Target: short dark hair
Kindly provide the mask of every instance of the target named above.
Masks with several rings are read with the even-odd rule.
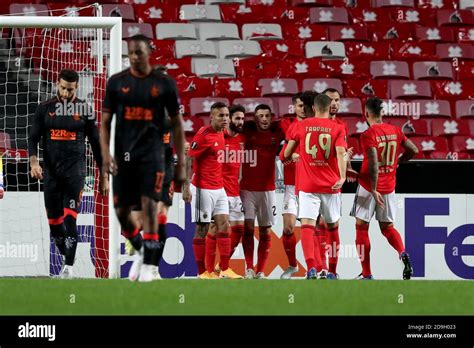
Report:
[[[257,105],[254,112],[256,113],[257,111],[262,110],[269,110],[271,114],[272,111],[270,106],[266,104],[260,104],[258,105]]]
[[[314,98],[314,105],[316,109],[316,111],[322,113],[328,111],[331,103],[331,99],[326,95],[324,94],[320,94]]]
[[[79,75],[75,70],[69,69],[62,69],[60,72],[58,80],[62,79],[68,82],[78,82],[79,80]]]
[[[224,102],[218,101],[212,104],[210,109],[211,111],[215,109],[222,109],[220,108],[228,107]]]
[[[304,105],[304,112],[306,116],[314,116],[314,113],[312,109],[314,102],[315,97],[319,94],[315,91],[310,90],[302,92],[300,98]]]
[[[144,42],[151,51],[151,39],[146,36],[142,34],[137,34],[133,36],[129,38],[128,38],[127,42],[135,41],[136,42]]]
[[[341,92],[338,90],[334,88],[328,87],[330,88],[326,88],[322,93],[322,94],[326,94],[327,92],[332,93],[338,93],[340,97],[341,96],[342,96]]]
[[[292,96],[292,103],[295,104],[297,100],[298,99],[302,100],[301,97],[303,93],[301,92],[300,92],[296,93],[296,94]]]
[[[368,110],[370,114],[372,114],[376,116],[381,116],[381,114],[383,107],[383,102],[380,98],[376,97],[371,97],[366,101],[365,106],[366,110]]]
[[[246,108],[239,104],[234,104],[229,107],[229,112],[230,116],[237,112],[243,112],[245,115],[246,110],[244,109]]]

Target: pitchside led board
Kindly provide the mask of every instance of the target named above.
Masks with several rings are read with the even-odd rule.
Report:
[[[474,279],[474,195],[414,194],[400,194],[397,198],[396,227],[400,232],[412,259],[414,271],[414,279]],[[0,203],[0,276],[46,276],[50,273],[59,273],[58,260],[52,257],[48,226],[44,209],[42,193],[22,192],[10,192]],[[192,277],[196,275],[197,269],[195,265],[192,244],[194,225],[191,221],[190,206],[182,201],[180,194],[176,194],[168,221],[168,238],[160,269],[163,278]],[[354,219],[348,215],[354,199],[354,194],[343,194],[343,215],[340,226],[340,248],[338,272],[343,280],[355,278],[361,270],[355,245]],[[94,277],[95,272],[93,259],[94,233],[93,197],[85,195],[82,213],[78,217],[79,232],[80,236],[75,274],[79,277]],[[372,272],[377,279],[401,279],[402,265],[395,252],[382,235],[376,223],[370,226]],[[280,239],[282,234],[282,221],[280,213],[282,209],[283,194],[277,194],[277,224],[273,228],[271,253],[265,273],[271,278],[278,278],[287,265],[287,259]],[[231,267],[242,274],[244,270],[243,252],[240,245],[231,262]],[[300,269],[298,276],[304,276],[304,259],[300,242],[297,246],[297,257]],[[131,264],[130,257],[122,254],[121,276],[125,277]],[[14,249],[20,245],[24,246],[24,250]],[[297,227],[296,232],[298,240],[300,231]],[[255,242],[259,242],[257,231]],[[19,194],[23,197],[12,197]],[[122,253],[124,250],[122,238]],[[255,261],[257,256],[255,247]]]

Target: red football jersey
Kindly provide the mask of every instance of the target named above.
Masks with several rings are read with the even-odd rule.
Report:
[[[223,188],[222,163],[222,157],[225,151],[225,147],[224,132],[217,132],[210,126],[201,127],[194,137],[187,156],[193,157],[195,159],[193,163],[193,173],[192,182],[195,187],[206,189],[218,189]]]
[[[256,153],[256,162],[250,163],[246,162],[242,164],[242,179],[240,185],[241,190],[258,191],[270,191],[275,190],[275,174],[276,170],[275,163],[276,158],[280,145],[284,138],[283,131],[278,127],[265,131],[261,131],[256,129],[247,129],[245,133],[246,137],[246,143],[245,148],[253,157]]]
[[[343,126],[345,132],[346,140],[347,142],[347,138],[349,135],[348,127],[346,123],[347,122],[344,122],[341,118],[335,117],[333,121],[334,121],[339,124]]]
[[[294,162],[288,162],[290,163],[284,165],[283,167],[284,171],[284,184],[287,185],[295,185],[296,167]],[[297,123],[298,122],[296,118],[288,125],[288,126],[284,128],[282,123],[282,128],[285,132],[286,136],[286,141],[287,143],[289,141],[288,136]],[[285,161],[284,152],[287,146],[286,142],[285,144],[280,152],[279,156],[281,161],[283,162]]]
[[[400,128],[393,125],[381,123],[383,124],[374,124],[361,134],[360,140],[364,157],[359,176],[359,181],[360,185],[370,192],[371,190],[371,185],[369,171],[368,159],[366,154],[369,147],[376,147],[378,154],[379,174],[377,184],[377,191],[383,194],[389,194],[395,190],[396,182],[396,171],[398,163],[398,158],[401,151],[401,144],[407,140],[405,135]]]
[[[298,144],[297,152],[301,155],[297,173],[296,184],[296,192],[303,191],[309,193],[332,193],[341,192],[332,190],[332,186],[338,181],[340,177],[337,159],[336,147],[347,147],[343,127],[335,122],[329,119],[311,117],[297,123],[289,136],[289,140],[295,140]]]
[[[244,154],[245,144],[245,136],[242,134],[238,134],[234,136],[229,136],[226,131],[225,136],[225,155],[222,167],[222,171],[224,183],[224,186],[227,196],[231,197],[240,196],[240,191],[239,183],[240,175],[241,165],[245,158]]]

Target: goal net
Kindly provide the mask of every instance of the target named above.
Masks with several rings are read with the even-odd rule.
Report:
[[[40,14],[34,17],[0,16],[0,151],[3,161],[5,196],[0,202],[0,276],[40,276],[57,275],[61,267],[62,258],[51,239],[44,203],[42,182],[30,177],[28,159],[28,137],[35,111],[39,103],[57,96],[56,84],[60,70],[64,68],[73,69],[79,73],[79,86],[77,97],[87,102],[92,107],[99,124],[101,117],[102,103],[108,76],[120,70],[121,50],[121,18],[79,17],[77,12],[57,17]],[[109,233],[109,198],[98,194],[98,170],[93,159],[91,148],[87,146],[86,162],[87,171],[80,213],[77,218],[78,242],[74,272],[76,277],[118,277],[117,255],[119,250],[117,233]],[[39,157],[42,166],[42,151],[40,142]]]

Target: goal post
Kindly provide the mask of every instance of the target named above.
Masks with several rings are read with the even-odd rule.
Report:
[[[0,231],[0,244],[17,245],[25,244],[30,236],[35,236],[45,263],[53,260],[54,256],[49,253],[49,229],[44,222],[46,214],[44,210],[33,213],[38,220],[27,224],[19,211],[44,207],[38,198],[31,195],[39,192],[39,187],[28,175],[28,159],[25,153],[27,139],[32,117],[32,105],[54,96],[54,86],[61,68],[88,67],[82,72],[85,78],[80,77],[78,95],[82,100],[90,97],[96,114],[100,114],[107,78],[122,70],[122,18],[114,17],[0,16],[0,40],[11,43],[6,48],[0,45],[0,64],[4,64],[7,70],[0,75],[0,115],[0,136],[6,141],[0,142],[0,154],[10,165],[5,164],[5,197],[0,203],[0,219],[5,226]],[[99,277],[120,278],[120,227],[113,209],[113,194],[111,185],[108,200],[100,209],[104,215],[100,217],[103,229],[108,231],[101,241],[93,240],[94,247],[98,243],[108,250],[101,251],[108,259],[96,261],[94,276]],[[97,194],[97,172],[94,168],[90,149],[88,149],[87,160],[88,171],[93,183],[89,183],[92,201]],[[16,275],[12,272],[22,266],[19,260],[13,260],[2,270],[0,266],[0,276]],[[24,275],[42,275],[46,266],[25,265],[29,270]],[[14,86],[14,92],[11,88],[13,84],[21,82],[27,89],[20,99],[20,86]],[[76,34],[85,28],[94,34],[86,38]],[[26,184],[22,184],[20,179],[16,178],[18,168],[22,168],[21,173]],[[44,237],[37,237],[32,230],[34,224]],[[95,212],[97,208],[93,203],[86,210]],[[17,235],[29,230],[30,235],[23,237]],[[92,60],[91,41],[95,42],[93,59]],[[98,263],[102,262],[104,268],[97,272]],[[111,137],[111,151],[113,151],[114,133]],[[32,186],[37,187],[36,193],[30,191]],[[104,41],[104,34],[109,42],[108,47]],[[25,67],[22,59],[29,62]],[[91,70],[92,61],[96,64]],[[64,48],[68,55],[62,54]],[[87,230],[89,237],[93,233]]]

